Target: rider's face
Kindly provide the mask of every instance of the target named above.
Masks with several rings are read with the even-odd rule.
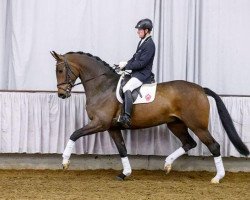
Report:
[[[139,29],[138,28],[137,33],[139,37],[140,38],[144,38],[144,36],[148,33],[148,29],[144,30],[143,29]]]

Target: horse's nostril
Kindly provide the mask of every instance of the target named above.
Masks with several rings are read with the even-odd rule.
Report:
[[[61,93],[58,93],[58,97],[61,98],[63,98],[64,100],[65,96],[65,95]]]

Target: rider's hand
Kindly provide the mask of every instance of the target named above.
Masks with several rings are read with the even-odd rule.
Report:
[[[119,62],[119,68],[122,70],[127,64],[128,63],[124,61],[120,61],[122,62]]]

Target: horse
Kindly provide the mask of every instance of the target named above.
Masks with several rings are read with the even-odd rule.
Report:
[[[214,92],[208,88],[203,88],[197,84],[181,80],[157,83],[156,95],[153,102],[146,104],[138,104],[134,105],[131,117],[132,120],[130,129],[138,129],[151,127],[163,124],[166,124],[170,130],[181,142],[182,146],[171,154],[165,158],[164,170],[168,173],[171,171],[172,163],[179,157],[184,154],[197,145],[194,139],[189,135],[188,129],[192,130],[195,135],[205,144],[213,156],[216,169],[216,175],[211,179],[211,183],[219,183],[221,179],[225,176],[225,171],[220,152],[220,146],[216,140],[212,137],[208,129],[209,115],[210,106],[207,96],[211,96],[215,99],[219,115],[223,126],[229,138],[239,153],[246,156],[249,155],[249,151],[238,135],[226,107],[220,97]],[[132,170],[128,158],[127,151],[121,131],[123,127],[117,126],[116,120],[122,111],[122,104],[117,101],[116,94],[116,89],[120,76],[109,64],[99,58],[88,53],[78,52],[70,52],[61,55],[52,50],[51,54],[56,60],[56,73],[58,93],[58,97],[64,99],[70,97],[71,90],[75,85],[76,78],[80,78],[82,84],[85,90],[86,98],[86,109],[90,122],[80,129],[73,132],[66,146],[62,156],[63,158],[62,164],[64,170],[69,167],[69,160],[76,141],[81,137],[101,132],[108,131],[118,150],[124,171],[117,175],[118,180],[123,180],[131,174]],[[145,110],[150,110],[150,112],[145,112]]]

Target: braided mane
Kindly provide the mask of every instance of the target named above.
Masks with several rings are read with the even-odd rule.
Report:
[[[93,58],[102,63],[106,66],[112,68],[109,64],[98,57],[97,56],[93,56],[93,55],[89,53],[85,53],[80,51],[76,52],[69,52],[65,54],[79,54],[86,55]]]

